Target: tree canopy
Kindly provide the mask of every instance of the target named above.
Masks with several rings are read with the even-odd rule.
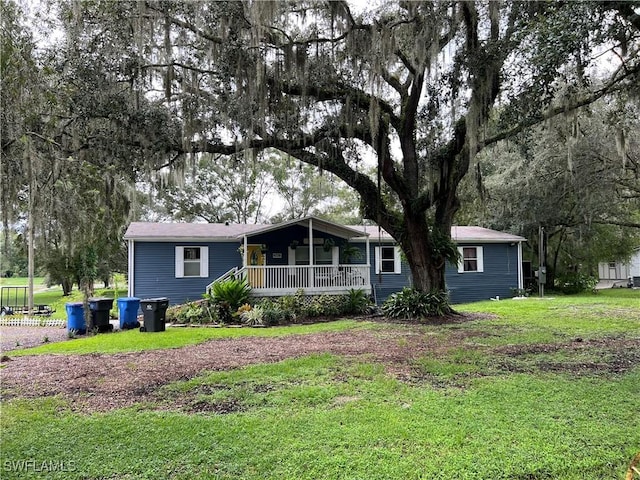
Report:
[[[364,216],[377,222],[399,242],[410,266],[414,285],[422,291],[444,289],[444,264],[457,258],[449,233],[460,204],[457,187],[473,166],[478,153],[487,146],[522,133],[543,121],[618,92],[637,89],[640,68],[638,2],[403,1],[387,2],[362,10],[345,1],[269,1],[165,2],[148,0],[144,2],[59,2],[78,58],[107,72],[118,82],[128,83],[137,97],[165,107],[180,125],[179,135],[149,132],[139,140],[152,144],[157,155],[143,157],[150,169],[196,162],[201,153],[233,155],[241,151],[277,150],[336,175],[359,194]],[[368,174],[373,163],[376,175]]]

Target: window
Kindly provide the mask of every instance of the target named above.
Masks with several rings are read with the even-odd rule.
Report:
[[[300,246],[293,250],[292,249],[295,260],[295,265],[309,265],[309,246]]]
[[[208,267],[208,247],[198,246],[177,246],[175,249],[175,278],[196,277],[209,277]]]
[[[330,265],[338,263],[337,252],[338,247],[333,247],[327,252],[324,247],[315,247],[314,250],[315,260],[315,264],[320,265]]]
[[[483,272],[483,247],[466,247],[458,247],[461,258],[458,268],[458,273],[471,272]]]
[[[376,273],[401,273],[401,268],[400,251],[399,247],[393,246],[381,246],[375,248],[376,269]]]
[[[613,262],[609,262],[609,268],[616,268],[616,263],[615,261]]]

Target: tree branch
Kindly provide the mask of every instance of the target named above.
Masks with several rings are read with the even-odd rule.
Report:
[[[511,128],[484,139],[479,142],[478,147],[478,151],[487,146],[502,140],[512,137],[528,128],[541,123],[560,114],[569,112],[592,103],[606,95],[623,88],[620,83],[626,79],[640,72],[640,62],[634,68],[627,70],[625,74],[616,79],[616,75],[624,68],[621,65],[612,76],[609,82],[600,89],[582,97],[567,105],[561,105],[551,108],[544,112],[524,120]]]
[[[640,223],[624,221],[614,220],[591,220],[591,223],[606,225],[613,225],[617,226],[635,228],[639,228],[640,230]]]

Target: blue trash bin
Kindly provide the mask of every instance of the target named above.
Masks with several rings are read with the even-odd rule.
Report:
[[[140,307],[140,299],[135,297],[124,297],[118,299],[117,302],[119,313],[120,328],[121,330],[137,328],[141,326],[137,319],[139,307]]]
[[[84,318],[83,303],[81,302],[70,302],[65,305],[67,316],[67,328],[69,332],[74,332],[80,334],[86,334],[86,327]]]

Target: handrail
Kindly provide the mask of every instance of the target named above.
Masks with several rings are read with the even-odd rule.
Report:
[[[205,291],[209,294],[214,284],[225,281],[233,277],[235,277],[245,269],[243,268],[233,267],[222,275],[217,278],[207,286]]]

